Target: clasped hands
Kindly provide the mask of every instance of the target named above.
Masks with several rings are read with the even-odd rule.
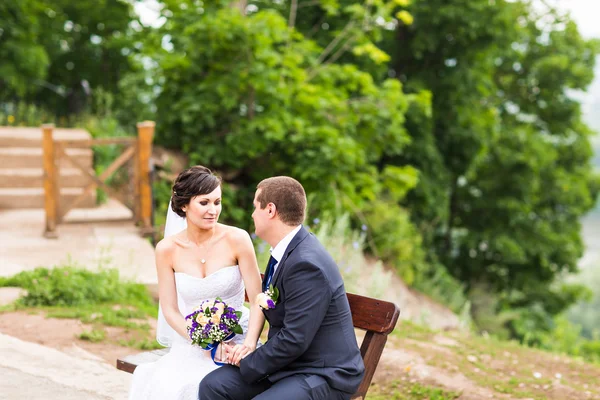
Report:
[[[224,359],[218,361],[234,365],[239,367],[241,360],[249,354],[255,350],[255,346],[250,346],[246,344],[239,344],[231,345],[227,343],[221,343],[220,345],[224,351],[225,355],[221,357]],[[218,353],[222,353],[222,351]]]

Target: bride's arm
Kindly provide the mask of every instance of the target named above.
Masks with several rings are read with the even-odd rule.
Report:
[[[174,273],[172,266],[172,262],[174,249],[174,245],[169,239],[164,239],[157,244],[155,252],[155,256],[158,280],[160,305],[165,318],[169,325],[180,335],[185,338],[188,337],[186,320],[179,311]]]
[[[265,318],[256,299],[261,290],[261,279],[253,244],[247,232],[238,228],[235,237],[235,246],[238,259],[238,263],[242,276],[250,304],[250,314],[248,331],[245,338],[244,345],[252,351],[256,348],[257,343],[264,326],[264,322]]]

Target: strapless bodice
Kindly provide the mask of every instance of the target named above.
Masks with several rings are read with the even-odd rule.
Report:
[[[233,266],[225,267],[203,278],[196,277],[183,272],[175,272],[176,287],[180,298],[183,302],[183,310],[186,314],[191,312],[205,300],[220,297],[227,304],[237,310],[241,310],[245,297],[245,288],[238,265]]]

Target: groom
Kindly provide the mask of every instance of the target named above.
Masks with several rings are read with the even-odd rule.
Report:
[[[228,365],[218,369],[207,375],[200,384],[199,400],[226,399],[234,400],[251,399],[348,399],[357,389],[364,375],[364,367],[354,332],[350,309],[341,275],[335,262],[318,240],[301,225],[305,217],[306,195],[302,185],[293,178],[282,176],[265,179],[259,183],[255,196],[253,218],[257,235],[271,245],[272,252],[263,283],[263,291],[272,285],[280,291],[274,307],[263,311],[270,325],[267,342],[241,360],[238,366]]]

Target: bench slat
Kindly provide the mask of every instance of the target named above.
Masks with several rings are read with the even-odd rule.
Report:
[[[354,328],[385,334],[389,334],[394,329],[400,314],[400,309],[394,303],[358,295],[349,293],[347,295],[351,310]]]
[[[138,365],[158,360],[161,357],[169,352],[169,348],[164,348],[146,352],[144,352],[128,356],[117,360],[117,369],[132,373]]]

